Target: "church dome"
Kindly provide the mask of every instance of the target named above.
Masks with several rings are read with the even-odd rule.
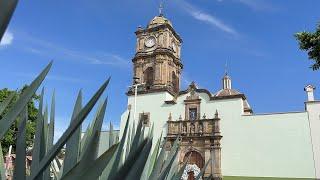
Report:
[[[160,25],[167,24],[171,26],[172,28],[172,23],[166,18],[164,16],[160,15],[161,16],[156,16],[149,22],[148,27],[149,28],[155,27]]]
[[[219,90],[216,94],[215,92],[214,96],[217,97],[230,96],[242,94],[240,92],[234,89],[223,89]]]

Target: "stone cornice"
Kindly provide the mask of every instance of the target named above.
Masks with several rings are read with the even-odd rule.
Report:
[[[218,100],[225,99],[242,98],[244,100],[246,100],[246,96],[243,94],[230,95],[226,96],[214,96],[206,89],[197,89],[199,88],[193,90],[198,93],[204,93],[208,95],[211,101],[212,100]],[[179,92],[179,96],[186,94],[190,92],[191,92],[191,88],[186,89],[188,90],[181,91]]]
[[[158,88],[145,90],[141,90],[137,92],[138,95],[143,94],[157,93],[160,92],[168,92],[170,95],[175,96],[176,96],[176,93],[168,87],[164,87],[162,88]],[[134,95],[134,91],[131,91],[130,88],[126,94],[128,96],[132,96]]]
[[[137,52],[132,60],[133,63],[135,63],[138,58],[144,58],[153,57],[157,55],[167,55],[174,59],[173,60],[175,64],[181,67],[182,70],[183,66],[183,63],[182,65],[181,60],[174,55],[172,50],[165,48],[158,48],[156,49],[152,52]]]
[[[176,33],[176,32],[172,26],[168,24],[163,24],[155,27],[143,29],[140,29],[135,32],[136,35],[139,35],[143,33],[146,33],[158,31],[161,29],[163,29],[168,28],[172,33],[179,41],[181,44],[183,41],[181,37],[180,37],[178,33]]]
[[[178,120],[166,121],[169,123],[181,123],[188,122],[190,123],[195,122],[193,123],[198,122],[209,121],[213,121],[217,119],[214,118],[207,118],[209,119],[204,119],[190,120],[184,119],[186,120]]]

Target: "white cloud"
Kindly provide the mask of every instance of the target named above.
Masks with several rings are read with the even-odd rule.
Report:
[[[0,46],[7,46],[12,44],[14,37],[13,33],[9,31],[6,31],[3,37],[2,38],[1,43],[0,41]]]
[[[64,82],[73,83],[83,83],[87,81],[79,78],[71,77],[62,76],[58,75],[48,75],[47,74],[46,79],[54,81]],[[13,75],[20,77],[34,78],[37,77],[37,74],[29,73],[25,73],[15,72],[17,73],[13,73]]]
[[[272,5],[266,1],[264,0],[235,0],[235,1],[240,3],[248,7],[253,10],[258,11],[273,11],[277,9]]]
[[[96,52],[91,52],[84,50],[77,50],[65,47],[59,44],[57,44],[37,38],[25,33],[20,33],[19,39],[21,39],[23,43],[22,43],[22,49],[30,53],[50,58],[54,58],[56,60],[64,60],[75,61],[95,65],[107,65],[116,67],[121,68],[126,68],[130,67],[130,61],[124,58],[118,54],[112,53],[106,53],[100,50]]]
[[[129,67],[129,65],[130,65],[128,60],[116,54],[108,53],[104,53],[100,56],[103,57],[99,59],[97,58],[91,59],[91,62],[89,63],[93,64],[110,65],[120,66],[127,67],[125,66]]]
[[[212,15],[207,13],[191,4],[185,1],[181,1],[183,0],[179,1],[185,11],[195,19],[209,24],[229,34],[236,36],[238,35],[237,31],[223,22],[223,21],[216,17]]]

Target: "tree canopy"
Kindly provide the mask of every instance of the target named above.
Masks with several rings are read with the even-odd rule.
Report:
[[[301,50],[307,51],[309,58],[309,59],[314,61],[314,64],[310,67],[314,70],[318,70],[320,67],[320,22],[317,27],[315,32],[300,32],[295,34],[296,39],[298,40],[299,44]]]
[[[26,127],[26,140],[27,146],[32,146],[33,142],[33,138],[35,133],[37,114],[38,114],[38,110],[35,106],[39,98],[36,94],[32,99],[33,100],[28,103],[28,119]],[[8,151],[10,145],[14,146],[13,147],[13,151],[15,151],[15,144],[17,128],[17,122],[15,122],[11,127],[4,138],[1,141],[2,146],[3,148],[3,152],[5,155]],[[0,120],[5,113],[7,113],[8,109],[12,107],[12,106],[17,100],[19,96],[23,93],[27,86],[25,86],[20,90],[16,92],[17,91],[10,90],[6,88],[0,90],[0,102],[2,102],[12,93],[16,93],[6,109],[3,113],[3,114],[0,114]]]

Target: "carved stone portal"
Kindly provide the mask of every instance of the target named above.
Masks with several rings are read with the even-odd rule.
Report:
[[[185,101],[186,111],[184,120],[182,117],[176,120],[172,119],[172,114],[169,115],[168,127],[165,147],[169,150],[169,147],[172,147],[173,143],[178,136],[180,136],[180,149],[178,155],[179,159],[180,167],[189,159],[188,164],[190,165],[188,169],[185,170],[186,174],[185,174],[184,178],[191,179],[197,173],[197,169],[192,169],[193,165],[201,169],[204,167],[207,162],[210,162],[205,170],[204,177],[208,177],[212,174],[213,179],[222,179],[221,168],[221,144],[220,142],[222,137],[220,131],[220,119],[217,111],[214,115],[214,118],[210,118],[206,117],[202,118],[200,116],[200,106],[201,100],[197,94],[193,93],[192,95],[187,97]]]

